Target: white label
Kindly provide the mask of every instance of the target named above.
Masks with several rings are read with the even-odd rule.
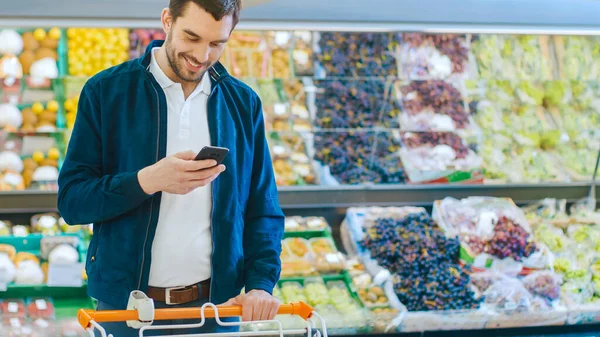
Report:
[[[309,56],[307,52],[302,50],[295,50],[293,54],[294,59],[298,64],[303,65],[308,65],[309,61]]]
[[[48,286],[53,287],[81,287],[83,284],[82,276],[83,268],[83,263],[77,263],[73,264],[50,264],[48,272]]]
[[[290,37],[290,33],[288,32],[276,32],[275,35],[275,44],[281,47],[285,47],[289,43]]]
[[[40,328],[44,329],[49,327],[49,323],[45,320],[43,319],[39,319],[35,321],[35,324]]]
[[[14,302],[10,302],[8,305],[8,312],[11,313],[18,313],[19,308],[18,304]]]
[[[318,219],[312,219],[307,222],[308,227],[313,228],[323,227],[322,226],[322,220]]]
[[[11,327],[16,328],[20,328],[21,326],[21,322],[19,318],[12,318],[11,317],[10,322]]]
[[[14,227],[13,228],[13,235],[16,237],[23,237],[28,235],[28,231],[26,227],[22,226],[16,226]]]
[[[296,32],[296,36],[300,38],[302,40],[308,43],[311,41],[311,33],[308,31],[299,31],[301,32]]]
[[[54,139],[50,137],[32,136],[25,136],[23,139],[23,143],[21,151],[21,156],[30,156],[36,151],[40,151],[46,153],[52,148],[56,146]]]
[[[286,105],[281,103],[278,103],[274,104],[274,111],[276,115],[281,116],[286,114]]]
[[[335,264],[340,263],[340,259],[338,255],[336,254],[327,254],[325,257],[326,261],[331,264]]]
[[[19,175],[12,173],[7,173],[4,177],[4,182],[8,184],[13,186],[17,186],[23,182],[22,177]]]
[[[42,216],[38,221],[38,225],[40,228],[47,229],[51,229],[55,226],[57,222],[55,218],[51,216]]]
[[[43,311],[47,310],[47,304],[45,300],[41,299],[37,300],[36,299],[35,303],[38,310]]]
[[[281,155],[285,153],[286,151],[285,147],[278,145],[277,145],[273,147],[273,150],[274,154],[279,155]]]
[[[297,221],[292,219],[285,221],[285,227],[290,228],[295,228],[299,227],[299,225]]]

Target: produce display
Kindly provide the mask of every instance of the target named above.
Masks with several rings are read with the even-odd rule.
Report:
[[[400,123],[403,130],[412,131],[453,131],[461,129],[466,129],[470,127],[471,121],[464,102],[463,96],[459,90],[450,83],[439,80],[434,80],[430,81],[413,81],[399,89],[402,94],[403,112]]]
[[[352,79],[338,79],[332,80],[328,79],[315,81],[315,85],[318,89],[316,97],[316,116],[315,124],[318,128],[325,129],[354,128],[371,128],[375,127],[392,128],[397,128],[399,124],[400,106],[398,102],[392,98],[393,83],[389,81],[370,79],[372,80]]]
[[[455,75],[464,75],[468,72],[469,50],[467,44],[467,39],[466,35],[442,34],[404,33],[400,57],[402,64],[402,77],[413,80],[420,79],[445,79]]]
[[[550,50],[550,37],[541,35],[503,35],[481,34],[472,36],[471,47],[477,61],[477,65],[480,78],[488,80],[502,79],[511,80],[526,80],[528,81],[549,80],[553,79],[553,69],[552,56]]]
[[[304,134],[293,132],[271,132],[268,136],[269,147],[277,184],[278,186],[301,185],[313,185],[317,183],[317,178],[312,161],[308,154],[307,141]]]
[[[0,104],[0,129],[7,132],[40,133],[51,133],[57,131],[57,122],[59,110],[59,102],[52,100],[43,105],[40,101],[30,105],[20,107],[10,104]]]
[[[425,213],[412,213],[403,218],[397,217],[380,218],[375,220],[375,224],[365,229],[365,237],[359,244],[366,248],[377,263],[394,274],[394,288],[399,300],[411,311],[443,310],[476,308],[479,304],[469,286],[469,275],[464,267],[458,264],[459,241],[455,238],[447,238],[441,228]]]
[[[596,81],[600,75],[600,42],[597,36],[553,36],[552,41],[554,49],[558,62],[559,79],[574,80],[591,80]]]
[[[316,56],[327,77],[386,77],[390,76],[395,77],[398,73],[398,67],[395,56],[395,51],[402,40],[401,34],[397,33],[365,33],[343,32],[321,32],[318,41],[319,50]]]
[[[18,74],[17,79],[26,76],[32,76],[28,83],[33,84],[42,85],[48,79],[54,79],[58,77],[59,73],[58,63],[59,59],[59,46],[62,36],[62,32],[60,28],[55,27],[50,29],[38,28],[31,30],[20,30],[20,31],[9,29],[0,30],[0,57],[4,56],[1,60],[8,61],[10,57],[11,67],[15,66]],[[7,62],[0,73],[10,73]],[[1,79],[6,76],[0,76]]]
[[[122,28],[70,28],[66,31],[68,39],[68,52],[69,74],[73,76],[92,76],[103,70],[127,61],[130,57],[130,49],[129,30]]]
[[[297,232],[318,231],[322,231],[330,229],[329,225],[325,219],[321,217],[306,217],[293,216],[285,218],[285,232]]]
[[[528,222],[523,212],[509,199],[477,197],[470,197],[462,200],[447,198],[434,204],[434,217],[449,235],[459,236],[461,244],[461,259],[464,263],[471,264],[475,267],[485,269],[502,261],[519,273],[523,267],[542,269],[549,264],[547,257],[542,254],[536,244]]]
[[[154,40],[165,40],[166,36],[162,29],[134,29],[129,32],[129,39],[130,43],[129,50],[129,59],[135,59],[141,57],[145,52],[148,45]]]

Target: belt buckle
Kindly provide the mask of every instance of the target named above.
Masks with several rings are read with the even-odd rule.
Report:
[[[171,300],[171,291],[175,291],[182,290],[186,289],[186,287],[174,287],[172,288],[166,288],[165,291],[165,303],[168,305],[175,305],[180,303],[173,303]]]

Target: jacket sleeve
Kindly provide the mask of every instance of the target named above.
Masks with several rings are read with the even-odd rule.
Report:
[[[76,119],[64,162],[59,174],[58,209],[61,215],[68,224],[84,224],[102,222],[119,216],[133,209],[142,203],[149,196],[142,190],[137,178],[137,171],[105,176],[102,169],[103,158],[101,128],[101,108],[95,83],[88,81],[81,92]]]
[[[245,291],[256,290],[263,290],[271,294],[280,276],[281,270],[280,256],[284,229],[284,215],[279,205],[277,188],[274,175],[273,167],[267,143],[261,101],[257,96],[254,111],[254,159],[252,173],[250,195],[246,208],[246,212],[244,232],[245,282]]]

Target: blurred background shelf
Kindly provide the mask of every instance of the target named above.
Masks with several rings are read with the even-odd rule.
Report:
[[[285,210],[293,210],[327,208],[343,208],[360,205],[365,206],[421,206],[426,207],[432,205],[434,201],[447,197],[464,198],[472,195],[511,198],[518,204],[526,204],[549,197],[564,199],[572,202],[587,196],[591,185],[587,183],[567,183],[563,184],[554,183],[550,184],[517,184],[495,185],[387,185],[327,187],[319,186],[305,186],[279,187],[279,199],[282,206]],[[17,192],[0,192],[0,214],[6,214],[57,211],[57,193],[52,191],[17,191]],[[600,194],[597,189],[596,199],[600,198]]]

